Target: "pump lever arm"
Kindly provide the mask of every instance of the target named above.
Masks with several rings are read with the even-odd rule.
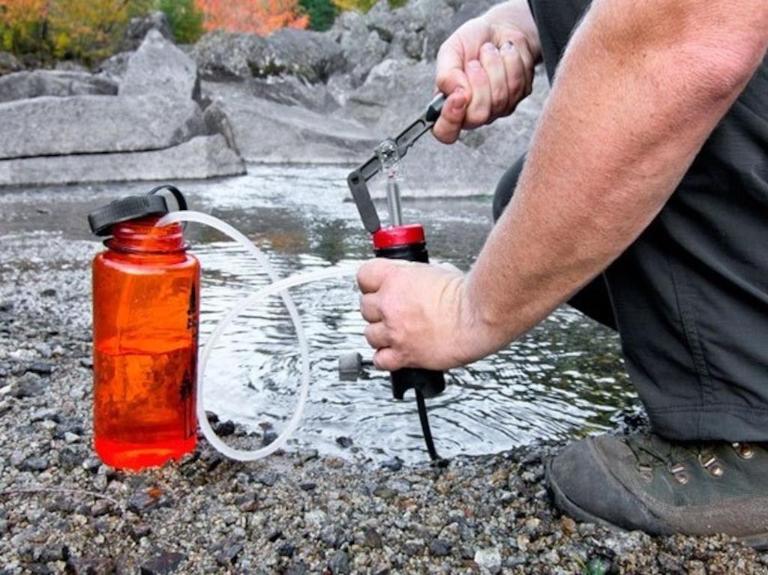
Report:
[[[381,228],[381,222],[369,192],[367,184],[382,168],[378,155],[374,155],[350,174],[348,178],[348,184],[364,225],[367,231],[374,233]],[[399,157],[402,158],[420,137],[433,128],[440,115],[446,99],[445,95],[440,93],[429,104],[424,114],[393,139],[398,149]]]

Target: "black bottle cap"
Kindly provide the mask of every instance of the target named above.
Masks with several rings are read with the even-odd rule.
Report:
[[[167,185],[155,188],[145,195],[135,195],[116,200],[88,215],[88,222],[93,233],[98,236],[111,236],[111,227],[117,224],[132,220],[150,216],[163,216],[174,210],[168,205],[168,196],[159,194],[162,191],[167,191],[175,198],[178,210],[187,210],[187,204],[183,195],[176,187]]]

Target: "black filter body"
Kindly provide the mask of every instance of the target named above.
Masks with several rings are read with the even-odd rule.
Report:
[[[403,260],[425,263],[429,263],[429,255],[421,226],[403,226],[396,228],[387,228],[379,231],[374,236],[375,256],[381,258]],[[433,398],[443,393],[446,387],[444,373],[436,371],[409,368],[390,373],[394,399],[403,400],[405,394],[408,390],[413,389],[427,399]]]

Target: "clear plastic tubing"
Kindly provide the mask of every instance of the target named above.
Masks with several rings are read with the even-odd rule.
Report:
[[[272,283],[256,292],[243,301],[236,304],[219,323],[204,345],[198,368],[197,393],[197,415],[199,424],[206,439],[215,449],[228,458],[243,462],[251,462],[266,457],[285,446],[288,440],[297,428],[302,418],[309,392],[310,378],[309,346],[297,308],[287,290],[294,287],[310,283],[355,276],[359,266],[351,266],[317,271],[281,279],[270,264],[267,256],[240,232],[221,220],[206,214],[190,211],[178,211],[167,215],[158,221],[157,226],[164,226],[179,222],[199,223],[214,228],[235,241],[256,258]],[[280,295],[294,326],[301,356],[301,381],[296,408],[285,428],[274,442],[260,449],[247,451],[233,448],[224,443],[215,433],[207,419],[203,400],[204,378],[207,364],[216,343],[231,323],[245,310],[258,301],[274,295]]]

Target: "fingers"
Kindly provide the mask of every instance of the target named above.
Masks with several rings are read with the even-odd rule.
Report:
[[[500,51],[500,56],[505,70],[506,88],[508,92],[509,98],[506,109],[502,115],[506,115],[511,114],[522,99],[529,95],[532,89],[532,77],[528,78],[527,66],[525,64],[521,53],[513,43],[507,42],[502,47]]]
[[[364,294],[377,292],[385,279],[393,270],[397,266],[408,262],[400,262],[383,259],[373,259],[361,266],[358,271],[357,275],[357,279],[360,290]]]
[[[504,61],[498,48],[493,43],[485,43],[481,49],[480,56],[480,62],[488,77],[490,88],[490,118],[495,119],[505,114],[509,107],[510,91],[507,80],[507,72]]]
[[[391,330],[388,329],[382,321],[377,323],[369,324],[364,331],[364,336],[369,345],[376,350],[384,348],[392,346]]]
[[[378,296],[375,294],[363,294],[360,299],[360,308],[362,316],[367,322],[372,323],[380,322],[384,319],[379,305]]]
[[[374,354],[373,363],[377,369],[383,371],[396,371],[406,366],[405,363],[400,355],[394,350],[390,348],[384,348],[379,350]]]
[[[468,102],[467,94],[463,88],[459,88],[450,95],[444,104],[442,114],[438,119],[433,129],[434,136],[440,141],[447,144],[454,143],[458,138],[464,124]]]
[[[488,74],[479,60],[473,60],[468,62],[466,68],[472,91],[472,97],[468,106],[464,126],[465,128],[470,129],[476,128],[485,124],[490,120],[491,114],[491,89],[490,80]]]

